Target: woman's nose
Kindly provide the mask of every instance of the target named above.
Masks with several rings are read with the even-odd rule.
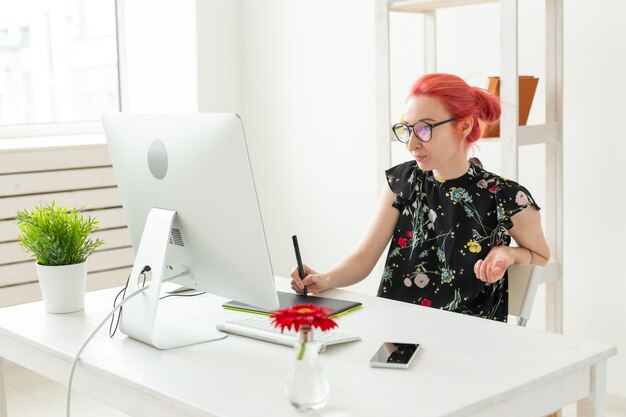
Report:
[[[407,143],[407,146],[409,150],[413,149],[420,148],[423,146],[421,141],[417,138],[414,132],[411,132],[411,134]]]

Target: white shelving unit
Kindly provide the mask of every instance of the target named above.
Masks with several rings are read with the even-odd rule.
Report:
[[[546,64],[544,81],[546,89],[546,122],[538,125],[518,126],[519,115],[517,106],[503,106],[500,125],[501,175],[516,180],[518,176],[518,147],[536,144],[545,144],[545,169],[546,199],[542,212],[546,227],[546,236],[552,252],[552,259],[544,274],[546,311],[546,330],[562,333],[562,315],[563,197],[563,149],[562,132],[563,78],[563,0],[545,0],[545,30]],[[500,37],[501,59],[500,72],[501,82],[500,95],[503,102],[518,103],[518,0],[376,0],[376,50],[377,108],[378,168],[380,173],[390,166],[391,158],[391,146],[392,142],[390,108],[390,43],[389,12],[418,13],[423,15],[424,54],[423,59],[425,73],[437,72],[436,47],[437,9],[495,2],[500,2]],[[379,187],[385,186],[382,178]]]

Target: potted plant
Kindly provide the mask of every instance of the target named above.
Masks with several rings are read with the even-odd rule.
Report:
[[[84,299],[86,287],[87,259],[97,247],[105,243],[99,239],[90,239],[90,233],[99,228],[99,223],[91,216],[85,217],[80,213],[84,208],[69,210],[65,207],[59,207],[53,202],[49,204],[43,204],[30,211],[17,211],[17,225],[21,233],[18,237],[21,245],[36,259],[36,266],[43,299],[46,311],[50,313],[66,313],[80,310],[84,308]]]

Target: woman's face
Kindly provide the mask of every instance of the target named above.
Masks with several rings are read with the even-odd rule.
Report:
[[[413,133],[406,145],[408,150],[416,161],[421,170],[426,171],[456,172],[460,163],[467,164],[466,148],[457,130],[457,120],[433,128],[431,134],[431,140],[427,142],[422,142]],[[452,116],[438,99],[425,96],[412,96],[407,100],[404,111],[404,121],[411,125],[419,121],[423,121],[433,124],[450,119]]]

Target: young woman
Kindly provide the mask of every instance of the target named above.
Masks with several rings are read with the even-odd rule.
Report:
[[[291,287],[300,293],[305,285],[310,293],[319,293],[330,288],[347,286],[363,280],[372,270],[387,244],[391,242],[377,296],[506,322],[508,309],[507,268],[514,263],[545,265],[549,257],[549,249],[541,226],[539,208],[527,190],[515,182],[493,174],[468,161],[468,149],[480,136],[479,120],[492,123],[500,118],[500,104],[498,98],[483,90],[470,86],[457,76],[446,74],[427,74],[416,81],[406,101],[403,117],[392,129],[397,139],[405,144],[413,160],[386,170],[389,187],[382,192],[377,213],[362,241],[353,253],[328,272],[320,273],[305,265],[305,278],[300,280],[296,267],[292,272]],[[509,247],[512,236],[520,247]]]

